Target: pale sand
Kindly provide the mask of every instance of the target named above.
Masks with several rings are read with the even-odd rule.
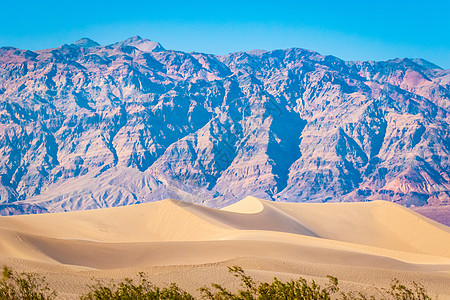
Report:
[[[100,210],[25,216],[0,217],[0,263],[8,265],[19,271],[37,272],[45,276],[62,298],[75,299],[76,295],[86,291],[85,285],[92,283],[91,277],[106,279],[119,279],[136,276],[137,272],[144,271],[155,284],[176,282],[184,289],[194,293],[196,288],[216,282],[231,288],[238,288],[238,281],[227,273],[227,266],[239,265],[259,280],[270,280],[275,276],[285,280],[303,277],[325,283],[327,274],[338,277],[344,288],[366,289],[372,286],[388,286],[392,278],[423,283],[432,295],[439,294],[439,299],[450,299],[450,228],[433,221],[398,205],[380,201],[363,203],[311,204],[276,203],[249,197],[234,205],[218,210],[173,200]]]

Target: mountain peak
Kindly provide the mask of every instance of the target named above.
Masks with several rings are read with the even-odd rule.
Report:
[[[124,40],[125,41],[119,42],[125,44],[129,44],[139,41],[143,40],[144,39],[139,36],[140,35],[137,35],[133,36]]]
[[[99,46],[101,45],[91,39],[87,38],[81,38],[81,39],[73,43],[73,44],[78,46],[81,47],[87,48]]]
[[[136,41],[143,40],[143,38],[138,35],[136,35],[134,36],[129,38],[128,40],[132,41]]]
[[[146,39],[140,37],[140,36],[136,35],[136,36],[131,37],[121,42],[119,42],[113,45],[113,46],[117,47],[126,46],[132,46],[144,52],[158,52],[165,51],[165,49],[160,43],[156,42]]]
[[[262,55],[264,53],[268,52],[267,50],[257,49],[252,49],[254,50],[247,51],[245,52],[251,55]]]
[[[431,69],[442,69],[442,68],[431,62],[421,58],[415,58],[410,60],[417,64],[423,67]]]

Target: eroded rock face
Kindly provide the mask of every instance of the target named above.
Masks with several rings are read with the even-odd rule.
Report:
[[[277,201],[303,202],[387,200],[415,206],[448,204],[450,200],[449,149],[450,72],[421,59],[400,59],[383,62],[349,62],[302,49],[242,52],[222,56],[166,50],[158,43],[135,37],[105,47],[85,38],[73,44],[35,52],[7,47],[0,48],[0,208],[4,214],[89,209],[160,200],[168,197],[219,207],[251,195]]]

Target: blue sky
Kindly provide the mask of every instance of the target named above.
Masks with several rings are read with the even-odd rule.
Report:
[[[399,57],[422,57],[445,68],[450,68],[450,0],[406,1],[364,1],[265,1],[234,1],[176,1],[113,1],[60,1],[50,0],[32,1],[2,0],[0,15],[0,46],[14,46],[19,48],[35,50],[56,47],[65,43],[71,43],[82,37],[89,37],[101,44],[109,44],[136,35],[160,42],[167,49],[223,54],[254,49],[264,49],[268,50],[298,47],[314,50],[324,54],[331,54],[346,60],[383,60]]]

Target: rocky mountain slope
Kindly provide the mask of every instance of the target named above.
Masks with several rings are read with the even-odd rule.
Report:
[[[166,50],[159,43],[136,37],[104,47],[88,38],[53,49],[32,51],[6,47],[0,48],[0,212],[6,214],[66,211],[123,205],[172,198],[219,207],[229,204],[250,195],[276,201],[308,202],[388,200],[408,206],[445,205],[450,203],[450,72],[422,59],[398,59],[381,62],[349,62],[303,49],[240,52],[222,56]]]

